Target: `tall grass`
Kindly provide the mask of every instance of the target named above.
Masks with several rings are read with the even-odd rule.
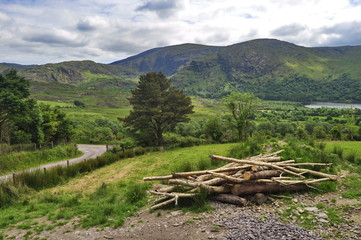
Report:
[[[59,161],[61,160],[78,156],[81,154],[75,145],[60,145],[51,149],[32,151],[34,152],[25,152],[13,153],[6,155],[0,156],[0,175],[5,174],[38,166],[42,164]]]

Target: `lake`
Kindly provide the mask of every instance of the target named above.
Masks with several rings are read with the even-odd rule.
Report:
[[[339,103],[321,102],[313,102],[313,103],[306,105],[305,106],[305,107],[310,108],[319,108],[323,107],[328,108],[336,108],[340,109],[345,108],[354,108],[361,109],[361,104],[357,104]]]

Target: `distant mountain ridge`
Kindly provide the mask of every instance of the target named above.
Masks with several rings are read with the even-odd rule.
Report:
[[[189,44],[184,44],[165,47],[152,49],[131,57],[118,61],[111,63],[113,65],[120,66],[131,69],[141,72],[159,71],[163,73],[168,76],[175,74],[181,66],[187,65],[190,61],[198,59],[218,52],[222,47],[218,47],[195,44],[191,44],[187,43]]]
[[[160,71],[169,76],[177,87],[184,90],[188,94],[214,98],[221,97],[232,91],[254,92],[257,96],[266,99],[308,101],[318,100],[333,101],[348,101],[361,102],[361,46],[321,47],[309,48],[274,39],[258,39],[222,47],[193,44],[183,44],[152,49],[131,57],[108,64],[102,64],[91,61],[74,61],[26,67],[16,66],[23,75],[37,82],[54,82],[86,87],[109,87],[130,88],[134,87],[139,75],[151,71]],[[4,71],[11,66],[7,64],[0,64],[0,72]]]

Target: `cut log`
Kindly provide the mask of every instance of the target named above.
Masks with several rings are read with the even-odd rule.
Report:
[[[180,178],[190,176],[202,175],[208,173],[206,172],[211,170],[203,170],[201,171],[184,172],[174,173],[172,174],[174,178]],[[239,167],[224,168],[220,168],[212,170],[210,171],[215,172],[230,172],[230,174],[234,173],[242,169],[246,169],[250,167],[246,166],[237,166]]]
[[[267,178],[275,177],[280,176],[280,174],[283,172],[276,170],[265,170],[263,171],[254,172],[248,171],[244,172],[243,175],[244,180],[262,179]]]
[[[210,199],[217,201],[225,203],[228,203],[240,206],[246,206],[247,204],[247,200],[238,196],[237,196],[230,194],[217,194],[219,195],[215,195]]]
[[[210,157],[216,159],[229,162],[233,162],[243,164],[248,164],[262,166],[267,166],[271,168],[276,169],[289,174],[297,176],[302,178],[306,178],[300,174],[294,172],[277,165],[272,164],[267,162],[256,161],[246,160],[242,160],[231,158],[224,157],[215,155],[211,155]]]
[[[169,193],[153,191],[149,191],[149,193],[156,195],[166,196],[173,197],[177,197],[175,198],[182,197],[180,198],[184,197],[185,198],[190,197],[194,197],[195,195],[195,193],[183,193],[175,192]]]
[[[176,202],[176,198],[175,197],[170,199],[155,205],[150,208],[150,209],[155,210],[156,210],[165,206],[174,202]]]
[[[218,193],[226,193],[230,192],[230,189],[228,187],[222,186],[210,186],[202,183],[194,182],[190,182],[182,180],[176,179],[173,179],[169,180],[169,183],[192,187],[196,188],[199,187],[208,190],[209,194]]]
[[[269,170],[270,168],[266,166],[259,166],[253,165],[255,166],[251,166],[251,170],[256,172],[257,171]]]
[[[337,176],[335,175],[328,174],[307,169],[297,168],[290,166],[285,166],[285,168],[289,169],[296,172],[304,173],[308,173],[312,175],[319,176],[324,178],[328,178],[332,180],[337,180]]]
[[[216,173],[212,171],[208,171],[207,173],[209,173],[214,176],[217,177],[224,179],[231,182],[240,183],[245,181],[245,180],[240,178],[234,177],[219,173]]]
[[[172,179],[173,177],[172,175],[169,175],[165,176],[159,176],[149,177],[145,177],[144,176],[143,181],[147,181],[160,180],[165,180]]]
[[[231,190],[232,194],[240,196],[244,196],[251,195],[258,193],[274,193],[288,191],[297,191],[302,190],[307,188],[307,186],[303,184],[285,185],[284,185],[277,183],[244,183],[240,184],[234,184]]]

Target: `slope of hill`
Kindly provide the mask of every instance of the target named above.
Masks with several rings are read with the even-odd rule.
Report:
[[[131,57],[118,61],[111,63],[112,65],[121,66],[125,68],[134,70],[139,72],[160,71],[169,76],[176,73],[179,68],[186,65],[193,60],[218,52],[221,47],[209,46],[194,44],[182,44],[178,45],[165,47],[152,49]]]
[[[12,63],[8,63],[2,62],[4,63],[0,63],[0,73],[4,73],[12,68],[17,69],[15,70],[21,71],[32,68],[38,65],[24,65]]]
[[[344,101],[351,100],[355,102],[361,102],[361,46],[349,47],[321,48],[308,48],[273,39],[258,39],[225,47],[219,50],[218,54],[209,55],[200,59],[194,60],[188,65],[180,70],[172,79],[177,86],[189,94],[195,94],[207,97],[220,97],[234,90],[254,93],[262,98],[277,100],[312,101],[318,100],[329,101]]]
[[[102,64],[87,60],[88,61],[74,61],[64,62],[53,64],[47,64],[38,66],[28,69],[23,72],[23,75],[35,81],[46,82],[55,82],[69,84],[76,84],[98,78],[108,78],[129,79],[134,78],[135,74],[125,69],[119,67],[115,67],[107,64]]]

